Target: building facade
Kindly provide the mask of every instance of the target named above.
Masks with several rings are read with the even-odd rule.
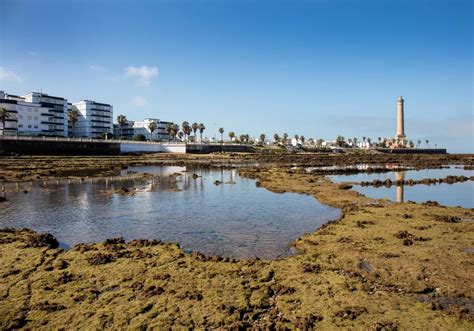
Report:
[[[44,126],[48,125],[48,130],[44,130],[44,133],[49,135],[68,137],[68,103],[66,98],[59,97],[37,92],[31,92],[22,97],[29,104],[39,104],[41,108],[48,109],[48,111],[41,114],[41,124]],[[21,115],[20,111],[18,115]],[[20,122],[19,124],[19,130],[20,128]]]
[[[5,122],[5,129],[4,133],[7,135],[60,136],[66,137],[68,133],[67,122],[67,99],[56,97],[41,93],[32,92],[23,96],[11,95],[0,90],[0,107],[7,109],[8,117]]]
[[[5,135],[47,136],[101,138],[106,134],[113,134],[113,107],[109,104],[101,103],[88,100],[84,100],[74,103],[68,103],[66,98],[59,97],[37,92],[31,92],[22,96],[12,95],[0,90],[0,107],[7,110],[8,116],[5,122]],[[77,110],[77,121],[73,126],[69,119],[68,113],[72,110]]]
[[[74,137],[103,138],[107,134],[113,134],[113,105],[87,100],[82,100],[77,102],[76,102],[69,105],[69,111],[77,111],[77,122],[73,125],[70,120],[69,122],[70,135]]]
[[[169,136],[166,130],[166,126],[172,122],[161,121],[155,118],[146,118],[142,121],[128,121],[122,128],[118,124],[114,124],[114,136],[119,137],[121,136],[127,139],[134,139],[132,138],[139,135],[143,135],[147,140],[166,141],[168,140]],[[152,134],[148,126],[153,122],[156,123],[157,127],[155,131]]]

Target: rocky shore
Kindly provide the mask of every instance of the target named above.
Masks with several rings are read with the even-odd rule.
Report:
[[[125,242],[121,237],[90,245],[79,244],[68,250],[61,249],[53,236],[26,230],[3,229],[0,233],[0,258],[2,262],[0,277],[0,328],[5,330],[19,328],[35,329],[78,328],[217,328],[362,329],[379,330],[416,329],[471,330],[474,326],[474,264],[473,254],[474,210],[440,206],[433,202],[425,204],[399,203],[371,199],[329,181],[323,176],[286,166],[288,159],[283,164],[241,169],[239,174],[257,180],[257,185],[275,192],[294,192],[312,195],[321,202],[341,209],[343,213],[340,219],[296,240],[297,255],[273,261],[241,260],[184,253],[177,244],[145,240]],[[148,156],[141,159],[117,159],[113,167],[129,166],[136,163],[185,162],[220,166],[231,160],[248,160],[246,156],[217,156],[211,160],[193,156],[186,160],[177,158],[169,160]],[[429,156],[419,162],[435,165],[462,163],[462,158],[450,156]],[[411,158],[396,156],[394,161],[413,166]],[[0,166],[2,174],[15,173],[14,165],[6,170]],[[313,165],[328,162],[321,158],[312,161]],[[73,159],[51,161],[69,163],[80,162]],[[305,156],[292,162],[309,163]],[[19,159],[17,166],[27,162]],[[466,163],[472,162],[470,155]],[[37,160],[38,165],[46,162]]]
[[[428,185],[445,183],[446,184],[451,184],[460,183],[468,181],[474,181],[474,176],[466,177],[468,176],[448,176],[444,178],[428,178],[417,180],[410,179],[408,180],[401,180],[403,179],[393,181],[389,179],[383,180],[385,181],[380,180],[376,180],[368,182],[364,181],[359,184],[362,186],[367,186],[382,187],[380,186],[390,187],[394,185],[399,186],[405,185],[410,186],[421,184]]]
[[[468,154],[414,155],[402,155],[375,153],[348,153],[344,154],[324,153],[268,153],[240,154],[236,153],[199,155],[195,154],[171,154],[160,153],[156,154],[105,156],[6,156],[0,158],[0,181],[29,181],[68,177],[69,178],[82,178],[102,176],[117,176],[121,170],[134,166],[163,165],[233,168],[242,165],[258,165],[263,168],[274,165],[306,167],[319,167],[336,166],[345,167],[360,164],[368,165],[368,169],[314,170],[315,174],[326,174],[351,173],[377,171],[390,171],[381,166],[389,164],[394,168],[405,169],[409,167],[418,169],[442,167],[448,165],[462,165],[468,168],[474,166],[474,155]]]

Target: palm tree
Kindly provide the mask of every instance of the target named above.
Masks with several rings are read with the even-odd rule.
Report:
[[[205,125],[202,123],[200,123],[198,127],[198,128],[200,132],[200,141],[202,144],[202,134],[205,129]]]
[[[0,108],[0,120],[2,123],[2,134],[4,137],[5,133],[5,123],[8,118],[10,118],[10,114],[8,112],[5,108]]]
[[[229,137],[231,141],[233,141],[235,136],[235,133],[232,131],[231,130],[228,134]]]
[[[339,135],[338,135],[336,139],[336,146],[341,147],[345,147],[346,144],[345,139],[343,136]]]
[[[168,142],[170,142],[173,130],[174,124],[172,123],[167,123],[165,129],[168,134]]]
[[[220,127],[222,128],[218,128],[220,129],[218,130],[221,135],[221,143],[223,143],[223,138],[224,128]]]
[[[196,141],[196,133],[199,127],[198,123],[194,122],[191,127],[194,134],[194,141]]]
[[[304,145],[305,141],[305,137],[302,135],[300,138],[301,144]]]
[[[352,140],[350,137],[348,140],[349,146],[350,144],[353,148],[352,144]]]
[[[241,143],[245,143],[246,141],[246,136],[243,134],[242,133],[239,137],[239,138],[241,142]]]
[[[419,148],[422,141],[420,139],[416,142],[418,143],[418,148]]]
[[[191,132],[191,129],[188,122],[186,121],[185,120],[182,124],[182,130],[184,133],[185,140],[186,140],[187,132],[188,132],[188,128],[189,128],[189,132]]]
[[[179,131],[177,135],[180,140],[182,140],[184,133],[181,131]]]
[[[121,114],[117,116],[117,123],[119,124],[120,128],[120,137],[123,138],[123,127],[127,124],[127,120],[126,116]]]
[[[192,127],[188,125],[188,127],[187,125],[184,129],[183,127],[183,130],[185,134],[188,138],[188,141],[192,131]]]
[[[370,147],[371,142],[371,138],[367,138],[367,141]]]
[[[378,137],[378,142],[380,146],[382,139],[381,137]]]
[[[274,135],[274,140],[277,144],[280,140],[280,138],[278,134],[276,132]]]
[[[265,142],[266,135],[262,133],[261,135],[260,133],[260,137],[259,137],[262,144]]]
[[[76,124],[78,120],[78,114],[77,110],[73,109],[72,110],[68,112],[68,119],[71,124],[72,132],[72,137],[73,135],[74,129]]]
[[[321,144],[325,141],[324,140],[320,138],[318,139],[317,140],[317,146],[320,147],[323,145]]]
[[[354,146],[357,147],[357,142],[358,140],[355,136],[353,139]]]
[[[366,138],[365,136],[364,136],[362,138],[365,146]]]
[[[177,124],[173,124],[172,131],[172,135],[175,141],[176,141],[176,137],[179,131],[179,125]]]
[[[156,122],[153,121],[148,124],[148,130],[149,128],[151,135],[150,133],[150,138],[151,140],[153,136],[153,132],[157,129],[157,125]]]
[[[296,144],[298,144],[299,136],[300,135],[296,134],[294,136]]]
[[[429,145],[429,140],[427,139],[425,141],[428,148],[429,146],[428,143]]]
[[[283,142],[285,145],[288,137],[288,134],[286,133],[284,133],[283,136]]]

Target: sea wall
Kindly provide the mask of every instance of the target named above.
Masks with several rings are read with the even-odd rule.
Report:
[[[177,153],[186,153],[186,148],[184,144],[169,143],[142,142],[113,140],[98,140],[74,138],[32,137],[0,137],[0,155],[13,153],[17,154],[36,155],[113,155],[123,153],[154,153],[158,152]]]
[[[395,149],[381,148],[377,148],[376,150],[384,153],[399,154],[447,154],[447,150],[442,148],[435,148],[431,149],[427,148],[426,149],[414,148],[405,148]]]
[[[188,144],[186,147],[186,153],[201,154],[213,153],[218,152],[244,153],[245,152],[250,153],[255,151],[254,147],[249,145],[229,144]]]
[[[149,153],[161,152],[172,153],[186,153],[186,148],[185,144],[168,144],[148,143],[144,142],[144,143],[131,142],[129,143],[120,143],[120,153],[136,153],[140,152]]]
[[[9,153],[32,155],[112,155],[120,153],[120,143],[101,143],[86,141],[66,141],[32,140],[2,140],[0,142],[0,154],[11,154]]]

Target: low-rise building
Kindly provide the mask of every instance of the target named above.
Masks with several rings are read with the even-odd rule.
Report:
[[[126,139],[130,139],[133,138],[134,134],[134,130],[133,125],[134,125],[134,121],[127,121],[123,126],[114,123],[113,126],[113,134],[115,138],[120,138],[122,137]]]
[[[133,139],[134,136],[142,135],[148,140],[156,140],[165,141],[169,139],[169,136],[166,130],[166,126],[172,122],[161,121],[155,118],[146,118],[142,121],[128,121],[122,127],[118,124],[114,124],[114,137],[123,137],[127,139]],[[151,134],[149,127],[152,122],[156,123],[156,129]]]
[[[166,126],[172,123],[158,120],[160,119],[150,118],[146,118],[142,121],[135,121],[133,127],[135,131],[135,135],[139,134],[143,134],[147,140],[167,140],[169,136],[166,130]],[[156,129],[151,134],[149,127],[152,122],[156,123]]]
[[[322,141],[321,144],[322,147],[336,147],[337,145],[336,140],[332,140],[334,141]]]

